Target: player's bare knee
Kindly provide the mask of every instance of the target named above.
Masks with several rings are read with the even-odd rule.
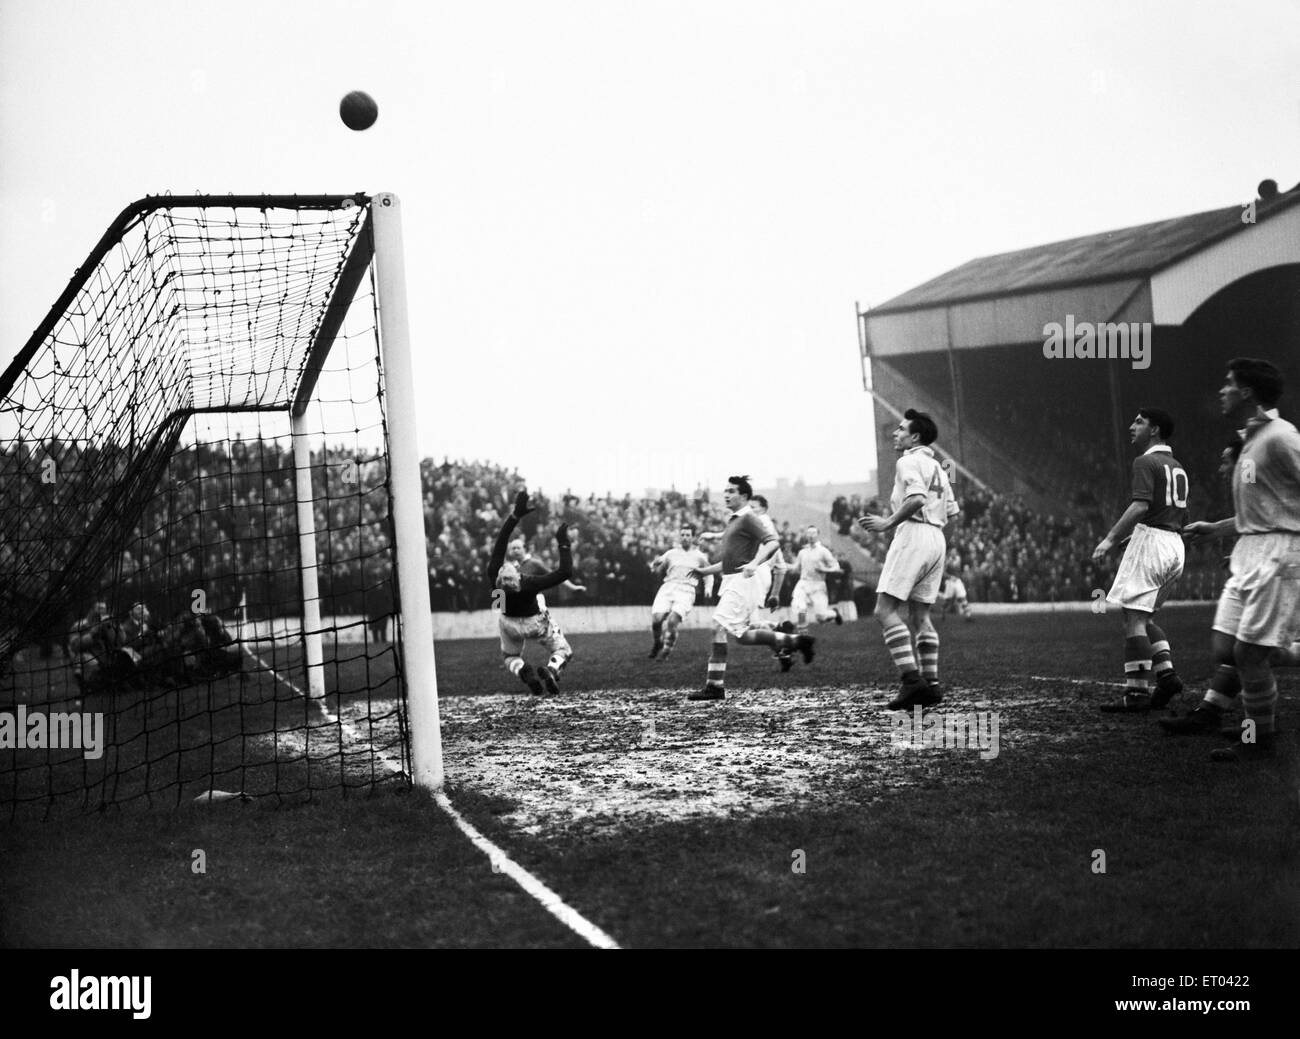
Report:
[[[1152,615],[1146,612],[1125,608],[1123,612],[1126,636],[1132,638],[1141,637],[1147,633],[1147,627]]]

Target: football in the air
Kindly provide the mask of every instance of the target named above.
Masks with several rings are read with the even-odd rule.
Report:
[[[345,125],[355,131],[365,130],[374,124],[378,115],[378,106],[370,95],[362,91],[352,91],[343,97],[340,103],[340,116]]]

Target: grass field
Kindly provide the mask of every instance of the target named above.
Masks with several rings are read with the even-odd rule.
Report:
[[[1173,948],[1295,947],[1300,941],[1300,780],[1294,743],[1300,672],[1280,672],[1282,736],[1278,760],[1248,769],[1209,762],[1217,737],[1165,738],[1150,716],[1101,715],[1096,705],[1114,696],[1122,646],[1117,617],[1078,613],[941,621],[946,716],[977,712],[998,718],[997,750],[893,747],[890,667],[873,623],[820,628],[817,659],[781,675],[766,650],[732,648],[725,702],[689,704],[683,697],[703,682],[708,633],[685,632],[669,662],[646,660],[649,632],[578,637],[560,699],[533,699],[503,670],[493,641],[447,642],[437,645],[448,791],[455,806],[488,837],[624,947],[1008,947]],[[86,815],[0,827],[0,943],[13,946],[178,947],[577,947],[584,944],[500,873],[421,792],[318,794],[310,804],[258,801]],[[1176,708],[1189,709],[1213,669],[1206,649],[1211,606],[1168,610],[1166,624],[1187,689]],[[390,744],[392,717],[377,700],[376,739]],[[333,698],[340,716],[355,718],[361,702]],[[194,872],[199,849],[207,872]]]

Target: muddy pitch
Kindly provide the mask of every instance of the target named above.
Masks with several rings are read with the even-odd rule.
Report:
[[[896,788],[932,782],[941,773],[944,784],[975,782],[992,759],[1071,730],[1071,716],[1079,711],[1078,696],[1064,691],[993,700],[968,690],[954,689],[934,712],[954,731],[939,747],[925,734],[899,729],[916,718],[883,709],[892,691],[788,688],[729,691],[724,701],[689,703],[684,690],[613,690],[548,698],[512,696],[442,697],[440,707],[447,780],[453,791],[470,789],[511,803],[501,819],[520,831],[539,836],[588,836],[691,819],[752,818],[762,814],[868,803]],[[982,713],[983,728],[957,735],[957,723]],[[996,743],[988,740],[996,723]]]

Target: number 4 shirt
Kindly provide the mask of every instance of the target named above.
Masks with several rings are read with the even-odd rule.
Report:
[[[1141,522],[1147,526],[1176,532],[1181,531],[1187,520],[1187,499],[1189,483],[1185,470],[1174,457],[1168,445],[1159,444],[1149,447],[1145,453],[1134,460],[1132,468],[1133,478],[1132,500],[1147,502],[1148,510]]]
[[[925,496],[925,506],[911,517],[911,521],[920,521],[942,529],[959,510],[948,477],[929,446],[916,446],[905,451],[897,462],[894,488],[891,497],[891,512],[896,512],[907,498],[919,494]]]

